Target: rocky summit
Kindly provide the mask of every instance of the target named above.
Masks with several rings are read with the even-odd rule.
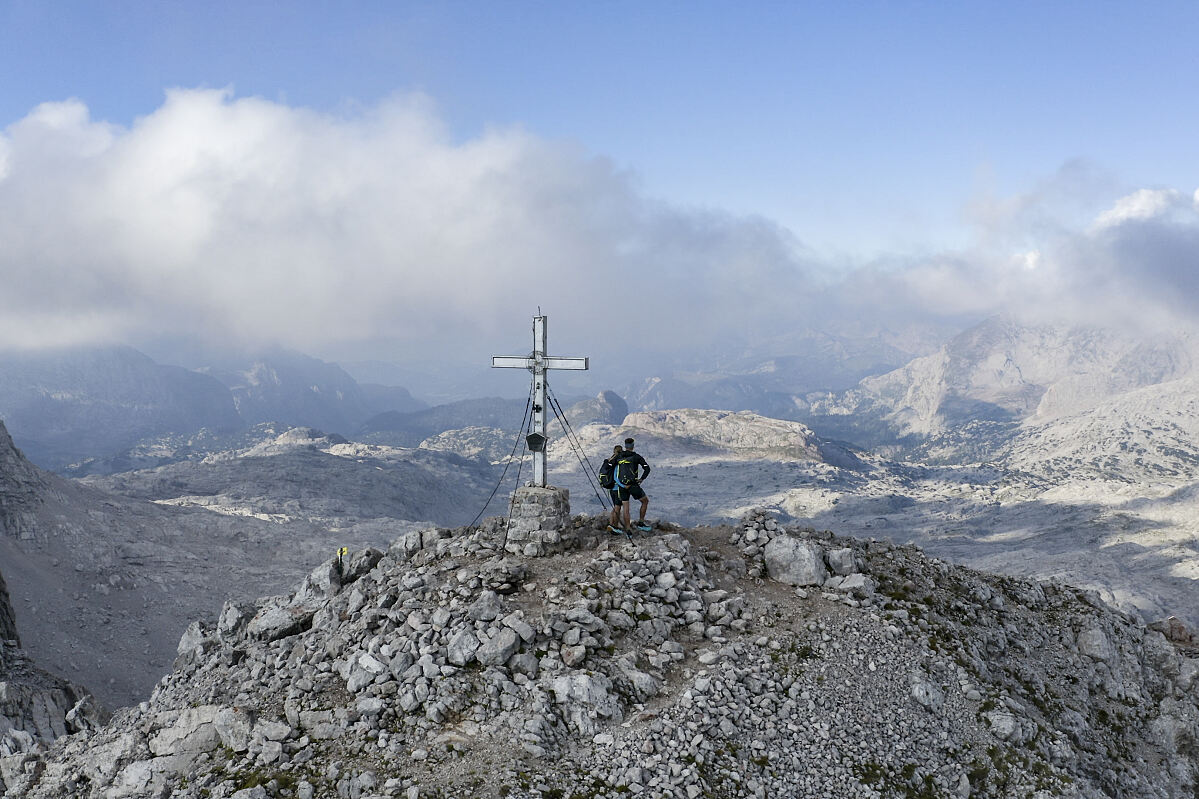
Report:
[[[366,549],[321,565],[287,595],[225,604],[215,619],[193,623],[181,638],[174,670],[160,681],[149,701],[117,713],[112,721],[0,759],[6,795],[34,799],[85,798],[458,797],[1191,797],[1196,793],[1199,660],[1188,631],[1176,623],[1148,625],[1069,585],[984,574],[931,558],[915,547],[786,527],[758,512],[735,526],[682,529],[663,524],[634,540],[601,532],[602,518],[574,517],[542,557],[510,555],[505,519],[492,519],[480,527],[409,532],[384,551]]]

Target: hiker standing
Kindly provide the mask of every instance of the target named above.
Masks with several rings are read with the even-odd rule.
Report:
[[[608,531],[614,533],[628,532],[623,525],[621,515],[623,502],[620,490],[616,485],[614,475],[618,459],[623,452],[621,445],[616,445],[611,456],[604,460],[599,472],[599,479],[600,485],[608,490],[612,508],[610,515]]]
[[[624,526],[627,529],[633,526],[630,521],[630,511],[631,499],[638,499],[641,504],[636,530],[647,531],[653,529],[644,521],[650,500],[640,485],[650,474],[650,467],[643,457],[634,451],[634,438],[625,438],[623,451],[617,458],[617,464],[614,475],[621,497]],[[639,478],[636,471],[639,465],[643,470]]]

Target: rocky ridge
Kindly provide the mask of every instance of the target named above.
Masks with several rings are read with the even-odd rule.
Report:
[[[631,413],[618,425],[594,423],[578,428],[576,438],[589,456],[602,457],[610,453],[612,447],[630,436],[636,438],[638,448],[654,454],[655,464],[688,465],[718,460],[754,460],[826,462],[849,466],[855,465],[855,458],[845,447],[822,440],[802,423],[767,417],[748,411],[737,412],[705,409],[682,409],[667,411],[647,411]],[[578,460],[566,436],[555,436],[548,450],[550,459],[568,469]]]
[[[601,533],[602,520],[578,516],[560,533],[569,545],[541,559],[504,556],[506,522],[493,518],[481,527],[410,532],[383,551],[362,549],[344,562],[325,561],[288,595],[225,604],[216,620],[191,624],[180,641],[175,670],[160,682],[149,701],[121,712],[106,728],[68,735],[47,749],[0,758],[0,771],[14,795],[29,797],[351,797],[647,797],[1194,796],[1196,782],[1199,665],[1188,632],[1176,623],[1151,628],[1068,585],[984,574],[945,563],[911,547],[784,527],[766,514],[751,514],[739,526],[682,530],[664,526],[635,542]]]

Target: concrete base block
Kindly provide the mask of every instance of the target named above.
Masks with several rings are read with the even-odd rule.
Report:
[[[569,490],[562,488],[552,487],[522,486],[516,490],[511,501],[507,540],[505,546],[506,551],[528,557],[539,557],[572,548],[575,543],[570,520]]]

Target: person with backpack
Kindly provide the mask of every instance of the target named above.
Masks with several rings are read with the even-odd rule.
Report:
[[[612,508],[609,522],[608,531],[612,533],[628,533],[622,523],[621,513],[623,501],[614,478],[617,461],[623,450],[621,446],[616,445],[611,456],[603,461],[598,473],[600,487],[608,490]]]
[[[634,528],[643,531],[649,531],[653,528],[645,522],[645,518],[650,499],[640,485],[649,475],[650,467],[643,457],[634,451],[634,438],[625,438],[623,450],[618,457],[614,452],[617,461],[614,473],[614,479],[622,500],[622,510],[624,526],[626,530],[632,527],[630,516],[631,499],[638,499],[641,504],[638,521]],[[639,478],[637,472],[639,466],[643,470]]]

